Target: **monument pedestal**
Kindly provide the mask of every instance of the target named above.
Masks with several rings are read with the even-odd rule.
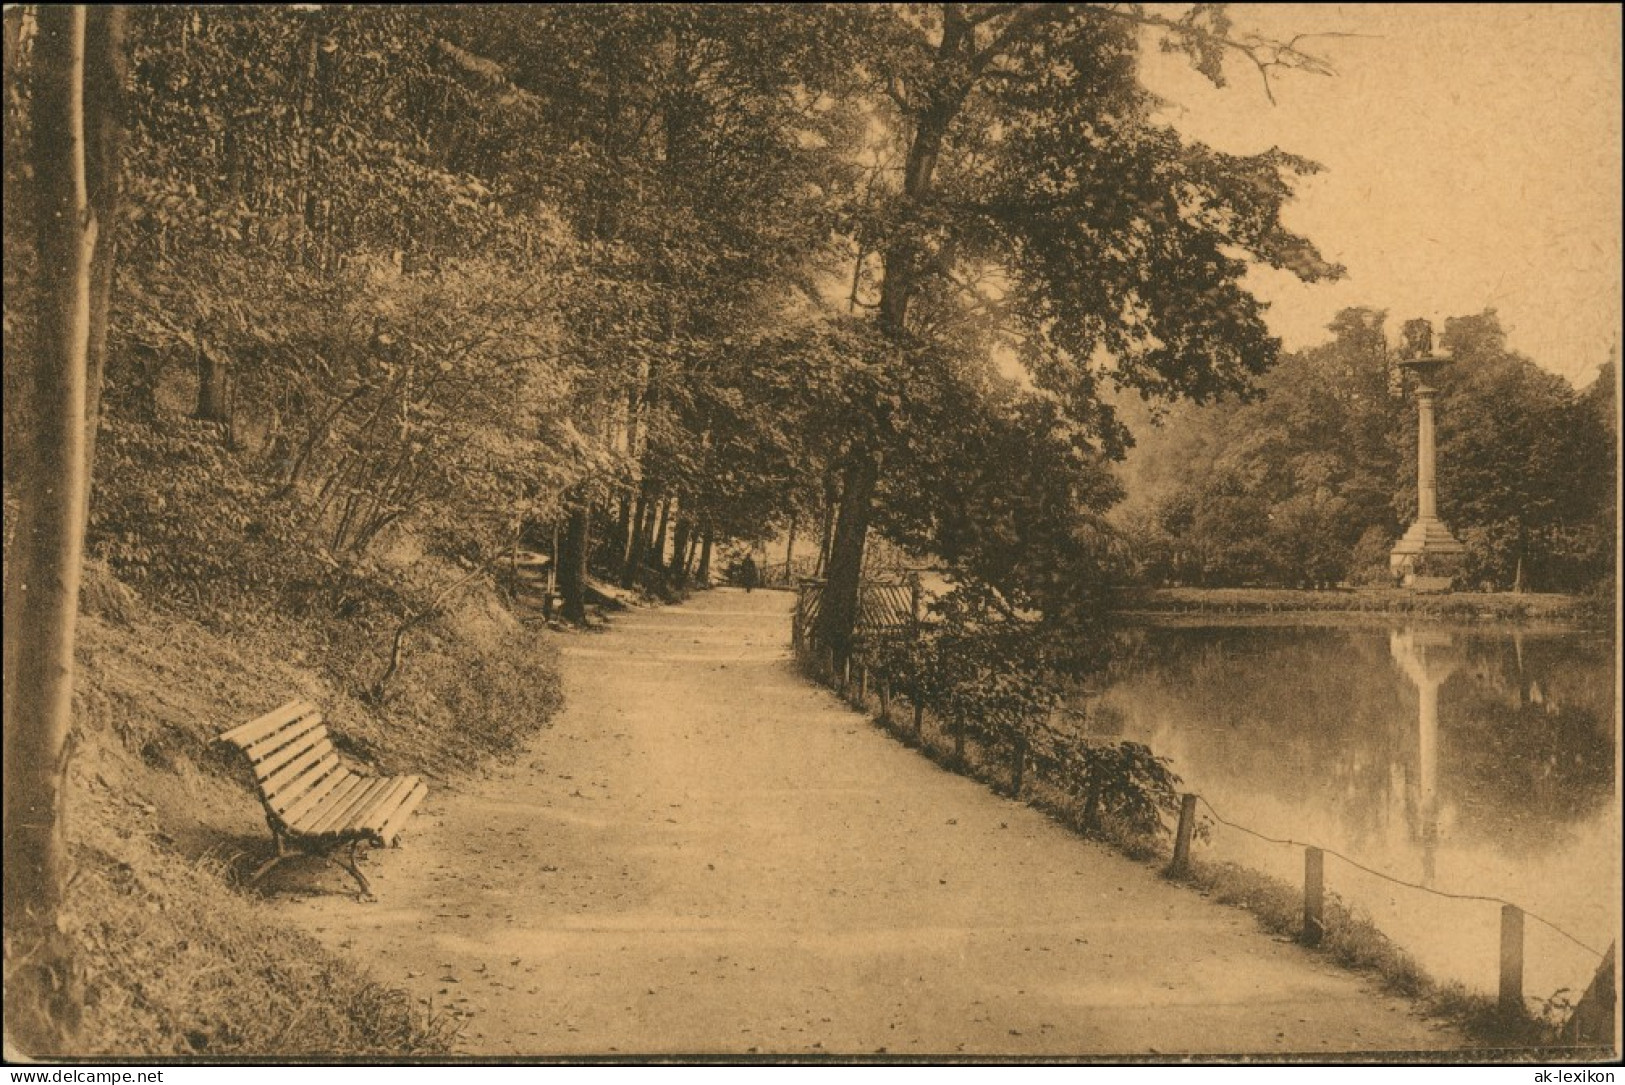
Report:
[[[1390,570],[1403,586],[1413,586],[1418,578],[1452,578],[1459,572],[1465,548],[1453,535],[1443,521],[1435,517],[1417,519],[1392,549],[1390,555]]]

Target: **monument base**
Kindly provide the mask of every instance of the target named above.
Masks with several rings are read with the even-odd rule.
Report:
[[[1447,590],[1460,569],[1465,548],[1451,533],[1446,525],[1435,517],[1415,521],[1390,553],[1390,571],[1401,586],[1417,588],[1424,585],[1430,590]]]

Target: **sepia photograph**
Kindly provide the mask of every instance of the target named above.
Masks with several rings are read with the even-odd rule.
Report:
[[[139,1076],[9,1079],[133,1083],[255,1066],[477,1075],[506,1067],[1089,1067],[1123,1074],[1308,1064],[1388,1073],[1516,1066],[1520,1081],[1609,1081],[1621,1055],[1620,456],[1622,9],[1616,4],[614,3],[389,5],[4,5],[4,1060],[15,1068],[131,1067]]]

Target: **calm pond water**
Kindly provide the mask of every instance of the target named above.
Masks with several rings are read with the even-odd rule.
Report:
[[[1313,843],[1405,881],[1447,892],[1504,898],[1550,921],[1600,951],[1615,937],[1621,920],[1613,638],[1603,634],[1453,631],[1396,625],[1393,629],[1292,626],[1135,627],[1122,633],[1121,656],[1102,692],[1081,702],[1079,726],[1094,737],[1143,740],[1225,819],[1269,836]],[[1326,887],[1365,914],[1434,976],[1493,994],[1497,985],[1500,906],[1491,902],[1451,900],[1382,880],[1327,854]],[[1530,917],[1526,922],[1525,992],[1540,999],[1565,988],[1576,999],[1594,972],[1598,959]],[[1232,861],[1301,885],[1304,852],[1215,824],[1197,854]]]

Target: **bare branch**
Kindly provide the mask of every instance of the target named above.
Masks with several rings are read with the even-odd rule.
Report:
[[[1186,17],[1179,19],[1147,12],[1138,5],[1090,5],[1077,8],[1053,4],[999,4],[979,12],[971,21],[976,26],[1003,15],[1011,16],[989,44],[975,54],[972,67],[978,75],[1013,42],[1044,21],[1061,18],[1073,13],[1103,17],[1132,25],[1163,31],[1186,43],[1239,53],[1257,68],[1268,100],[1275,105],[1271,75],[1276,70],[1295,70],[1329,76],[1337,74],[1327,59],[1300,48],[1300,43],[1310,39],[1356,37],[1364,36],[1346,32],[1302,33],[1283,43],[1258,35],[1233,36],[1202,28]]]
[[[1238,53],[1248,59],[1259,72],[1266,96],[1272,105],[1276,104],[1270,77],[1274,69],[1298,70],[1331,77],[1337,73],[1326,59],[1298,48],[1298,42],[1311,38],[1360,36],[1351,33],[1331,32],[1298,35],[1284,43],[1253,34],[1237,37],[1204,29],[1187,18],[1177,20],[1131,7],[1108,5],[1088,8],[1091,13],[1109,17],[1118,21],[1164,31],[1188,42]]]
[[[978,26],[1006,14],[1011,14],[1022,5],[1014,3],[995,3],[983,5],[975,12],[967,11],[964,19],[972,26]]]

